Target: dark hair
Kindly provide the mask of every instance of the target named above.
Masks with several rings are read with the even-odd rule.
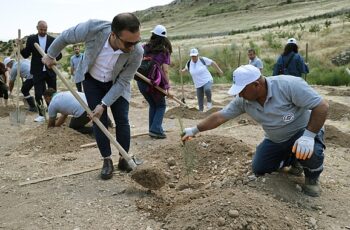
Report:
[[[298,46],[296,44],[292,43],[289,43],[285,45],[284,52],[283,51],[282,55],[285,56],[292,52],[297,53],[298,53]]]
[[[0,62],[0,74],[6,74],[4,73],[8,70],[7,69],[4,64],[5,63]]]
[[[119,14],[114,17],[111,25],[111,29],[116,35],[120,36],[121,32],[124,30],[130,31],[130,32],[134,33],[140,30],[140,23],[138,19],[134,14],[130,13],[122,13],[120,14]]]
[[[255,49],[251,48],[249,48],[247,52],[250,53],[248,52],[253,52],[255,55],[256,53]]]
[[[52,97],[56,92],[56,90],[52,88],[49,88],[45,90],[43,94],[44,97]]]
[[[149,53],[155,54],[163,52],[169,52],[170,55],[172,52],[172,47],[171,43],[168,38],[156,35],[157,34],[152,33],[152,34],[149,41],[147,42],[145,46],[145,51]]]

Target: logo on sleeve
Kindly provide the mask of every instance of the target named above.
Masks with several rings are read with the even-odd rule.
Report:
[[[294,120],[294,113],[289,113],[283,116],[283,121],[285,122],[289,122],[293,120]]]

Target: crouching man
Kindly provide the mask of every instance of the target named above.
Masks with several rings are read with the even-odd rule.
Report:
[[[69,127],[76,130],[81,133],[86,134],[92,134],[93,130],[91,126],[86,126],[90,121],[90,119],[87,115],[87,113],[70,91],[57,93],[53,88],[48,88],[44,93],[44,98],[47,104],[49,104],[48,109],[49,119],[48,123],[48,127],[58,127],[62,125],[65,121],[69,114],[73,116],[70,122]],[[82,99],[86,102],[86,98],[84,93],[77,92]],[[56,118],[58,113],[62,114],[56,121]]]
[[[233,76],[235,84],[229,89],[229,94],[238,96],[231,101],[226,107],[203,120],[197,126],[184,129],[182,140],[185,141],[203,131],[213,129],[231,119],[235,118],[241,114],[246,113],[251,116],[254,120],[261,124],[265,132],[265,138],[258,146],[252,162],[252,166],[253,172],[257,175],[261,175],[275,171],[283,167],[293,165],[297,162],[303,167],[305,178],[305,183],[303,187],[304,193],[311,196],[319,196],[321,192],[319,182],[320,175],[323,170],[324,152],[325,147],[323,139],[324,132],[323,128],[327,115],[329,104],[317,93],[301,78],[285,75],[270,77],[266,78],[262,76],[259,69],[251,65],[245,65],[237,68],[233,73]]]

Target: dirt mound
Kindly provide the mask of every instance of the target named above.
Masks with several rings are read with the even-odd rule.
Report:
[[[201,112],[195,108],[173,107],[175,108],[170,109],[165,113],[165,117],[168,118],[173,119],[178,117],[190,119],[196,120],[194,119],[202,119],[217,111],[221,110],[221,108],[217,107],[213,107],[213,108],[205,112]]]
[[[350,108],[347,106],[343,104],[335,102],[330,100],[331,101],[328,101],[329,104],[328,119],[335,120],[340,120],[344,118],[349,119],[350,117]]]
[[[327,144],[329,143],[340,146],[346,148],[350,148],[350,141],[349,143],[350,138],[350,134],[346,133],[345,133],[341,131],[335,127],[331,125],[326,125],[325,128],[325,140]]]
[[[22,154],[37,153],[44,154],[42,153],[51,154],[59,154],[73,152],[81,150],[80,145],[88,143],[95,140],[87,135],[84,135],[68,127],[58,127],[47,129],[46,125],[41,125],[43,126],[37,127],[33,130],[26,131],[23,133],[23,137],[32,137],[26,140],[14,150]]]
[[[347,89],[343,90],[332,88],[330,88],[328,89],[329,93],[328,91],[327,95],[332,96],[350,96],[350,89]]]
[[[136,171],[132,172],[131,178],[144,187],[152,190],[156,190],[159,189],[164,186],[165,182],[165,177],[163,173],[160,169],[156,168],[147,168],[146,166],[142,165],[137,167]]]
[[[137,200],[137,207],[141,210],[150,213],[153,218],[164,223],[162,228],[167,229],[216,229],[220,226],[220,229],[282,229],[287,226],[300,229],[303,223],[292,208],[277,200],[272,197],[263,196],[255,189],[250,188],[247,175],[251,174],[251,159],[252,151],[250,147],[236,139],[217,136],[202,136],[187,142],[184,148],[179,144],[153,150],[156,154],[164,153],[166,160],[160,165],[166,173],[168,182],[168,189],[154,196],[145,197]],[[193,154],[192,159],[185,160],[184,149],[185,147],[188,154]],[[265,207],[269,207],[270,212],[264,212]],[[283,212],[283,219],[279,214]]]

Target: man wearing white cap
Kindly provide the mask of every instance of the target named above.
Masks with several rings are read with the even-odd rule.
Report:
[[[323,140],[324,131],[322,128],[326,119],[328,108],[328,103],[318,94],[301,78],[290,76],[279,76],[266,78],[261,75],[260,70],[251,65],[245,65],[238,68],[233,72],[233,76],[235,84],[229,89],[229,94],[238,96],[233,99],[226,107],[203,120],[197,126],[184,129],[183,141],[184,141],[202,131],[213,129],[231,119],[235,118],[241,114],[246,113],[251,116],[254,120],[261,124],[265,132],[265,138],[258,146],[252,162],[252,166],[253,172],[257,175],[261,175],[279,170],[280,168],[291,165],[293,161],[299,161],[303,167],[305,176],[305,184],[302,189],[307,195],[314,196],[320,196],[319,176],[323,170],[323,162],[324,156],[323,151],[325,147]]]
[[[32,112],[37,112],[37,108],[35,104],[34,98],[30,95],[30,91],[33,87],[34,83],[33,82],[33,76],[30,72],[30,61],[26,59],[25,59],[21,61],[20,66],[20,76],[23,82],[22,84],[21,91],[23,95],[29,106],[28,110]],[[10,74],[9,85],[9,91],[12,92],[17,76],[18,63],[13,59],[9,57],[5,58],[4,63],[9,70]]]
[[[207,100],[207,108],[208,110],[212,108],[212,95],[211,91],[212,91],[213,78],[207,67],[213,65],[216,69],[220,76],[224,73],[217,64],[216,62],[209,58],[205,57],[199,57],[199,53],[196,48],[192,48],[190,51],[191,60],[188,61],[184,69],[180,70],[183,72],[188,71],[190,74],[194,83],[196,89],[199,111],[203,111],[204,107],[203,105],[204,97],[205,93]]]

